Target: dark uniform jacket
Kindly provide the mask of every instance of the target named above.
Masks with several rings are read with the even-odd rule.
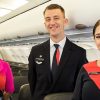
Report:
[[[98,61],[93,61],[91,62],[90,62],[86,64],[84,64],[84,65],[81,69],[78,76],[75,89],[73,95],[72,100],[100,100],[100,67],[98,67],[97,62]]]
[[[30,53],[29,58],[29,67],[28,78],[30,86],[31,92],[33,99],[31,100],[43,100],[44,96],[48,94],[54,93],[67,92],[72,92],[74,89],[77,76],[80,69],[83,64],[87,62],[86,55],[86,51],[82,48],[74,44],[67,39],[66,38],[66,42],[63,50],[62,55],[60,60],[59,69],[55,77],[55,79],[53,82],[52,77],[50,66],[50,40],[47,41],[39,45],[33,47]]]

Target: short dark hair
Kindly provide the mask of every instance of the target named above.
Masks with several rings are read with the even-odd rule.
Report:
[[[58,9],[62,10],[61,11],[64,15],[65,18],[65,11],[63,7],[57,4],[50,4],[50,5],[46,7],[43,13],[45,15],[46,10]]]
[[[95,24],[93,28],[93,35],[95,38],[95,33],[96,29],[100,24],[100,18]]]

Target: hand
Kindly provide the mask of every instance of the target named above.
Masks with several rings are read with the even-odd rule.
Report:
[[[4,91],[3,96],[3,100],[9,100],[9,99],[11,95],[10,93]]]

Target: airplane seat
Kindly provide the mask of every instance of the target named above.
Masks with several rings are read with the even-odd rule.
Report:
[[[28,76],[14,76],[14,81],[15,89],[15,93],[18,93],[20,89],[20,88],[23,84],[27,84],[28,82]]]
[[[58,93],[50,94],[46,96],[45,96],[43,100],[71,100],[72,98],[73,93],[71,92],[68,92],[64,93]],[[20,89],[19,93],[18,100],[31,100],[31,96],[29,84],[25,84],[21,86]]]
[[[22,68],[18,67],[11,67],[12,69],[13,75],[16,76],[21,76],[22,75],[21,72]]]
[[[16,67],[12,67],[12,71],[14,76],[19,76],[20,74],[19,73],[19,69]]]
[[[23,76],[28,76],[28,69],[21,69],[20,71],[20,75]]]
[[[25,84],[21,86],[19,93],[18,100],[31,100],[31,96],[29,84]]]
[[[74,93],[70,92],[65,92],[67,93],[58,93],[50,94],[44,97],[44,100],[72,100],[72,94]]]
[[[10,100],[18,100],[18,96],[19,94],[18,93],[14,93],[14,95],[13,93]]]
[[[13,94],[12,95],[12,100],[18,100],[18,99],[20,88],[23,84],[27,84],[28,83],[28,79],[27,76],[14,76],[14,82],[15,90]]]

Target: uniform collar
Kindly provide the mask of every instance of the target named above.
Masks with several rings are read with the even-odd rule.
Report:
[[[50,48],[52,48],[54,44],[59,44],[60,47],[63,48],[65,44],[66,40],[66,35],[60,42],[56,43],[55,42],[51,40],[51,37],[50,40]]]

